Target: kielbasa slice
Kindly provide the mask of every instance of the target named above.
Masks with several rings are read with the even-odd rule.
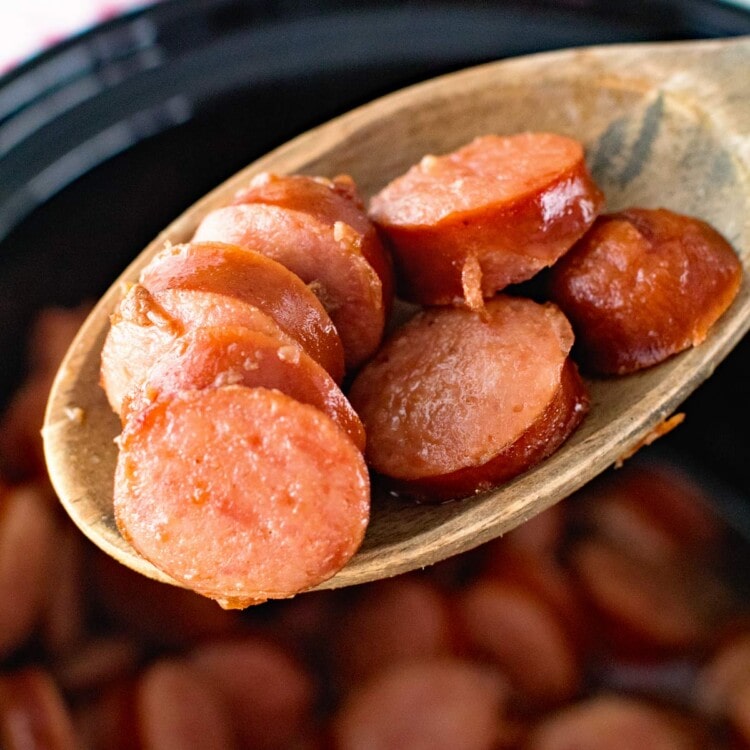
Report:
[[[296,175],[285,177],[265,173],[258,176],[236,200],[236,204],[216,209],[207,215],[197,229],[193,241],[210,240],[226,242],[257,251],[279,262],[296,274],[315,292],[331,317],[342,339],[347,368],[354,369],[374,353],[381,341],[393,292],[392,270],[386,253],[350,178],[338,178],[333,181]]]
[[[261,386],[278,390],[302,402],[314,406],[329,416],[350,438],[360,450],[364,450],[365,435],[362,423],[341,390],[326,371],[296,345],[283,342],[259,332],[239,326],[200,327],[181,337],[170,351],[159,359],[150,370],[142,386],[125,398],[123,409],[123,421],[127,420],[128,414],[139,410],[155,399],[185,391],[227,385]]]
[[[352,441],[322,412],[275,390],[230,386],[187,392],[154,403],[130,417],[121,435],[114,491],[115,516],[121,533],[144,557],[188,588],[220,602],[226,608],[236,608],[269,598],[286,598],[326,580],[341,568],[360,546],[369,517],[369,481],[364,459]]]
[[[703,647],[717,623],[721,622],[731,601],[729,592],[714,572],[692,561],[678,558],[653,560],[636,556],[631,549],[620,548],[609,540],[594,537],[580,541],[570,552],[570,563],[583,595],[599,615],[600,632],[610,643],[610,647],[627,656],[638,656],[682,652]]]
[[[135,572],[107,555],[98,551],[92,558],[87,577],[91,582],[89,595],[99,613],[109,621],[117,622],[120,631],[152,652],[184,650],[207,639],[227,637],[234,633],[240,624],[235,613],[217,607],[214,602],[183,588],[168,586]]]
[[[582,669],[574,645],[552,608],[521,586],[499,580],[479,579],[464,591],[458,602],[458,612],[470,646],[479,654],[497,665],[523,697],[535,704],[562,701],[573,696],[581,685]]]
[[[347,686],[356,685],[396,663],[448,654],[454,647],[451,617],[447,597],[432,583],[413,575],[398,577],[370,584],[362,596],[351,604],[337,624],[337,637],[334,650],[336,667],[342,684]]]
[[[582,144],[572,139],[551,133],[524,133],[511,136],[486,135],[445,156],[425,156],[421,162],[386,186],[370,203],[370,216],[392,243],[397,277],[401,283],[401,296],[421,304],[452,304],[460,302],[473,309],[481,308],[483,299],[511,284],[527,280],[543,268],[551,265],[577,241],[596,218],[604,198],[587,171]]]
[[[601,475],[576,493],[579,522],[595,532],[597,536],[628,549],[629,553],[657,563],[687,557],[708,561],[715,560],[725,535],[706,490],[685,473],[664,462],[630,463],[618,470]]]
[[[540,305],[529,300],[501,296],[487,303],[484,315],[461,308],[442,308],[423,311],[398,330],[355,380],[348,396],[362,419],[368,436],[367,458],[374,469],[390,479],[404,493],[431,500],[463,496],[485,490],[524,471],[553,452],[572,433],[587,411],[588,401],[582,381],[568,356],[574,338],[568,322],[554,305]]]
[[[0,742],[3,748],[18,750],[22,748],[45,748],[51,750],[74,750],[80,746],[68,708],[52,677],[40,667],[26,667],[16,671],[3,674],[0,678]]]
[[[561,563],[558,555],[537,553],[527,548],[517,547],[510,543],[510,535],[490,543],[483,576],[503,585],[520,589],[542,603],[553,612],[558,623],[564,630],[577,654],[582,654],[590,645],[592,635],[588,612],[576,580],[568,568]],[[517,529],[523,529],[525,523]]]
[[[165,750],[235,750],[237,746],[230,728],[230,714],[217,690],[200,673],[184,660],[162,658],[149,666],[139,680],[136,696],[136,707],[139,735],[144,748],[159,748]]]
[[[631,750],[636,747],[645,750],[692,750],[704,746],[679,718],[640,699],[610,695],[601,695],[568,707],[540,722],[534,729],[527,745],[528,750],[598,750],[605,747],[609,750]]]
[[[340,338],[330,318],[316,297],[298,277],[279,263],[258,253],[218,242],[203,242],[166,247],[141,273],[140,281],[152,294],[167,289],[191,289],[219,293],[239,298],[257,307],[273,319],[284,332],[299,342],[305,350],[329,372],[336,382],[340,382],[344,371],[343,350]]]
[[[721,645],[708,662],[702,667],[697,679],[696,692],[696,701],[700,709],[711,716],[717,717],[730,713],[737,695],[744,689],[750,688],[750,629],[746,628]]]
[[[234,205],[257,203],[279,206],[288,210],[303,212],[314,216],[322,222],[332,226],[338,221],[343,222],[363,238],[358,249],[376,272],[382,283],[386,312],[393,298],[394,282],[392,262],[382,243],[375,227],[367,214],[364,202],[353,179],[348,175],[339,175],[332,179],[299,175],[281,176],[267,172],[254,176],[247,189],[239,191],[235,197]]]
[[[255,636],[237,638],[202,644],[193,650],[189,658],[190,665],[220,694],[229,709],[230,721],[234,728],[239,747],[257,750],[275,750],[279,748],[307,747],[303,739],[309,739],[313,723],[316,693],[312,677],[290,650]],[[318,746],[311,743],[311,749]]]
[[[378,237],[374,226],[366,212],[364,203],[352,178],[348,175],[340,175],[330,179],[323,177],[311,177],[303,175],[281,175],[265,172],[255,176],[246,188],[235,194],[234,205],[257,203],[276,206],[289,210],[302,212],[318,218],[321,222],[331,225],[340,220],[354,229],[362,238],[360,250],[379,276],[389,299],[393,289],[393,272],[388,255]]]
[[[293,337],[283,331],[273,319],[259,308],[237,297],[190,289],[165,289],[153,294],[140,284],[134,284],[126,293],[111,318],[111,326],[104,343],[101,358],[100,382],[114,411],[122,416],[125,395],[142,384],[149,370],[160,357],[167,353],[181,336],[190,330],[203,326],[238,325],[257,331],[287,344],[298,343]]]
[[[340,750],[408,748],[415,750],[493,750],[502,736],[508,692],[507,686],[500,674],[490,667],[455,658],[445,657],[416,660],[395,665],[379,674],[350,694],[334,719],[335,744]]]
[[[0,601],[8,605],[0,608],[0,659],[6,661],[22,646],[26,643],[37,628],[49,595],[49,582],[56,565],[56,552],[60,537],[50,494],[42,486],[29,485],[19,486],[7,491],[0,504]]]
[[[653,365],[704,340],[710,328],[730,305],[739,288],[742,271],[738,258],[726,240],[706,222],[665,210],[631,209],[599,218],[593,227],[552,270],[550,296],[569,317],[576,332],[581,364],[593,372],[608,374],[625,374]]]

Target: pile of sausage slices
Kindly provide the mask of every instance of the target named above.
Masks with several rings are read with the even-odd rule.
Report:
[[[525,471],[555,451],[582,422],[589,402],[576,362],[590,374],[625,374],[654,364],[702,340],[740,288],[741,266],[731,246],[705,222],[664,210],[633,209],[600,216],[605,199],[588,172],[581,143],[552,133],[526,133],[510,136],[486,135],[445,156],[427,156],[373,197],[367,209],[352,179],[260,174],[227,205],[207,214],[190,243],[163,248],[119,303],[102,355],[101,380],[109,401],[122,420],[114,496],[116,520],[123,536],[146,558],[181,583],[231,609],[296,594],[329,578],[351,558],[363,539],[370,511],[370,468],[403,495],[429,501],[468,497]],[[520,296],[517,285],[549,267],[544,303]],[[395,295],[422,308],[386,337]]]

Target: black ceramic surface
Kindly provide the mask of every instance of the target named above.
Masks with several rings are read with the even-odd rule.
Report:
[[[158,231],[198,197],[256,157],[298,133],[352,107],[417,80],[493,59],[562,47],[617,42],[729,36],[750,33],[750,11],[700,0],[677,2],[613,2],[589,0],[558,2],[404,2],[170,0],[97,28],[46,53],[0,80],[0,408],[22,375],[24,334],[35,311],[49,304],[70,305],[99,296],[124,267]],[[750,471],[744,450],[744,390],[750,374],[750,353],[744,344],[723,364],[717,376],[698,391],[688,405],[688,420],[671,441],[742,489],[750,489]]]

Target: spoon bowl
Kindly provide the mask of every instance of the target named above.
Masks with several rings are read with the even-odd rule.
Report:
[[[485,133],[508,134],[525,130],[550,131],[572,136],[585,144],[589,166],[608,199],[608,212],[632,206],[665,208],[697,216],[713,224],[734,246],[746,271],[738,296],[702,344],[652,368],[625,377],[589,380],[591,410],[585,422],[562,448],[541,464],[498,489],[463,500],[437,505],[417,505],[394,498],[374,487],[371,522],[362,548],[344,569],[319,587],[332,588],[366,582],[423,567],[498,537],[563,498],[643,443],[712,372],[750,326],[750,79],[750,39],[596,47],[541,54],[483,65],[413,86],[348,113],[297,138],[255,162],[200,200],[167,227],[132,263],[99,302],[72,343],[51,390],[43,431],[46,457],[53,485],[71,518],[90,539],[118,561],[151,578],[177,583],[137,554],[119,534],[113,517],[112,488],[120,424],[98,384],[101,349],[124,282],[136,281],[140,271],[166,243],[188,242],[204,214],[223,204],[260,171],[322,175],[351,174],[367,197],[428,153],[444,154]]]

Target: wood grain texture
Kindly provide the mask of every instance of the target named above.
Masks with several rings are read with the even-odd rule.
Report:
[[[112,514],[112,484],[119,424],[98,384],[99,356],[111,313],[119,299],[121,282],[136,280],[140,270],[165,243],[187,241],[207,211],[221,205],[259,171],[330,175],[351,173],[365,195],[371,195],[427,153],[447,153],[480,134],[549,129],[584,141],[589,165],[608,199],[607,211],[634,205],[667,208],[708,220],[728,238],[741,258],[746,273],[737,299],[702,345],[651,369],[622,378],[590,381],[592,412],[570,441],[550,459],[499,489],[462,501],[433,506],[414,506],[375,491],[372,519],[363,547],[350,564],[321,587],[337,587],[364,582],[422,567],[480,544],[507,531],[571,493],[632,449],[678,406],[713,370],[750,327],[750,75],[750,38],[724,41],[626,45],[562,51],[488,64],[412,87],[363,107],[303,135],[257,161],[196,203],[162,232],[127,269],[92,312],[64,360],[51,395],[43,431],[48,465],[54,485],[68,513],[87,536],[116,559],[154,579],[173,581],[138,556],[118,534]]]

